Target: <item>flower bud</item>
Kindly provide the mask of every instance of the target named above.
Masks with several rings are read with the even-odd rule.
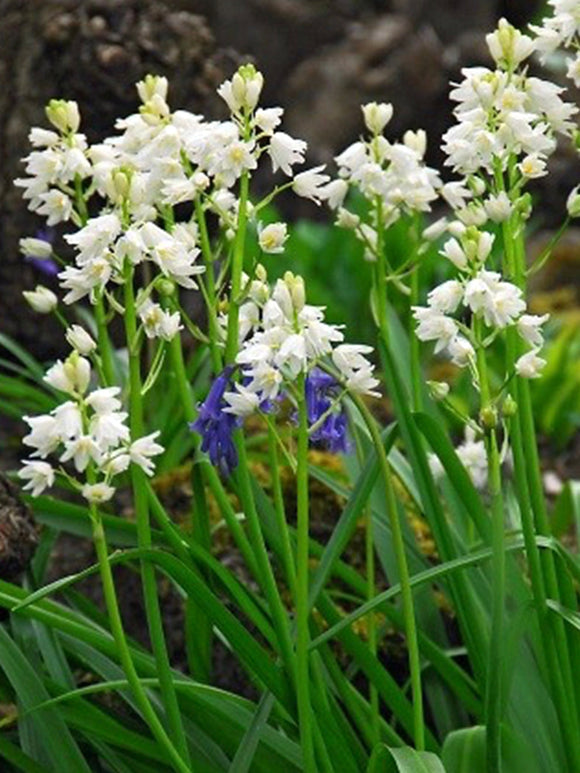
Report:
[[[518,407],[516,402],[512,396],[508,394],[503,403],[502,408],[502,413],[505,418],[511,418],[517,413]]]
[[[534,41],[529,37],[525,35],[508,23],[506,19],[503,18],[499,21],[497,30],[493,33],[487,35],[486,38],[487,45],[494,60],[497,64],[511,70],[532,54],[534,47]]]
[[[380,135],[393,116],[393,106],[389,103],[381,103],[371,102],[361,106],[366,127],[375,135]]]
[[[266,282],[268,278],[267,272],[264,266],[260,263],[256,265],[255,274],[256,279],[261,282]]]
[[[483,427],[489,430],[497,427],[498,421],[498,416],[497,409],[493,406],[490,405],[482,409],[480,416],[480,420]]]
[[[162,277],[157,281],[156,285],[156,289],[160,296],[167,297],[171,297],[175,292],[175,283],[170,279],[166,277]]]
[[[51,124],[64,133],[77,132],[80,124],[80,116],[77,103],[73,101],[61,100],[52,99],[45,109],[47,117]]]
[[[165,77],[149,74],[147,74],[143,80],[137,83],[136,87],[140,98],[144,104],[150,101],[156,95],[160,97],[165,101],[167,97],[168,85],[168,81]]]
[[[90,335],[80,325],[73,324],[66,332],[66,339],[71,346],[82,355],[90,355],[96,348],[96,343]]]
[[[427,381],[427,386],[432,399],[439,402],[447,398],[450,390],[449,384],[445,382]]]
[[[24,291],[23,294],[26,300],[33,310],[42,314],[47,314],[51,312],[57,307],[58,301],[57,296],[49,289],[38,284],[34,291]]]
[[[25,256],[32,256],[40,260],[45,260],[51,257],[53,253],[52,245],[49,241],[42,239],[28,237],[19,239],[19,248],[21,253]]]
[[[303,278],[299,275],[295,275],[288,271],[284,275],[284,281],[288,288],[292,301],[295,312],[298,313],[304,308],[305,302],[305,290]]]
[[[422,158],[425,154],[427,147],[427,136],[425,130],[420,129],[416,131],[408,130],[403,134],[403,142],[405,146],[413,150]]]
[[[575,218],[580,216],[580,197],[579,186],[576,186],[571,192],[568,197],[566,204],[566,206],[568,213],[571,218]]]

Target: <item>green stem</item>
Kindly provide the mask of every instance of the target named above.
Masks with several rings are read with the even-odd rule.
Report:
[[[258,579],[266,597],[278,641],[279,652],[289,675],[295,675],[295,662],[288,620],[276,583],[269,559],[256,508],[242,430],[237,429],[234,434],[239,460],[236,475],[240,499],[243,507],[247,522],[250,540],[254,552],[258,574]]]
[[[199,230],[202,255],[206,269],[205,277],[208,299],[207,309],[211,359],[213,372],[217,374],[222,370],[222,356],[218,345],[219,339],[219,328],[216,315],[217,309],[217,299],[213,258],[204,209],[198,196],[195,201],[195,212]]]
[[[141,571],[147,620],[153,651],[157,666],[163,700],[166,709],[168,723],[180,753],[186,761],[190,761],[165,641],[154,569],[149,562],[143,561],[141,565]],[[140,353],[135,347],[137,335],[137,322],[133,284],[133,268],[129,267],[125,273],[124,289],[125,311],[125,328],[129,358],[129,405],[131,438],[135,440],[144,435],[143,405],[141,391]],[[137,464],[131,464],[131,477],[135,509],[138,546],[142,549],[149,549],[151,545],[151,535],[149,519],[149,505],[145,473]]]
[[[412,389],[413,409],[416,413],[422,410],[423,404],[421,387],[423,379],[422,378],[420,352],[420,342],[414,330],[413,322],[412,307],[418,305],[419,301],[419,265],[411,274],[410,293],[409,325],[410,359],[411,381]]]
[[[239,313],[240,295],[242,287],[242,279],[247,219],[247,207],[249,192],[249,171],[244,171],[241,176],[237,227],[233,255],[231,271],[231,288],[229,304],[225,360],[228,365],[235,360],[238,347],[239,329]]]
[[[97,325],[98,343],[98,350],[101,357],[103,375],[105,382],[104,386],[109,386],[115,384],[115,370],[114,365],[113,350],[106,322],[106,315],[103,295],[99,294],[94,304],[95,314],[95,320]]]
[[[278,449],[278,440],[273,427],[268,423],[268,445],[273,498],[276,517],[276,527],[281,539],[282,559],[286,580],[292,594],[296,599],[296,570],[293,558],[292,547],[286,517],[283,491],[281,482]]]
[[[487,770],[491,773],[499,773],[502,769],[501,740],[502,697],[504,650],[505,644],[503,640],[503,622],[505,606],[505,536],[504,511],[501,482],[501,472],[496,433],[492,428],[487,444],[490,492],[492,503],[492,614],[488,672],[486,684],[485,709],[487,742],[486,754]]]
[[[308,773],[316,773],[312,731],[312,713],[310,695],[309,645],[310,641],[308,592],[309,578],[309,502],[308,479],[308,419],[305,395],[305,378],[302,373],[298,379],[298,419],[297,456],[297,535],[296,558],[296,625],[297,697],[301,744],[304,770]]]
[[[361,398],[353,395],[353,399],[369,430],[379,461],[380,469],[386,496],[386,507],[391,527],[393,544],[400,582],[403,608],[404,626],[407,641],[410,675],[412,688],[414,741],[416,749],[421,752],[425,747],[425,728],[423,712],[423,702],[421,684],[421,671],[414,606],[402,529],[397,508],[390,466],[375,420]]]
[[[368,503],[364,512],[366,521],[365,536],[365,550],[366,594],[367,601],[371,600],[376,596],[375,573],[374,537],[372,508]],[[380,725],[379,696],[377,688],[371,681],[369,685],[369,701],[371,708],[371,722],[372,748],[380,742]],[[370,613],[367,620],[368,640],[370,652],[376,657],[377,653],[377,641],[376,618],[374,612]],[[355,441],[357,456],[361,470],[364,460],[364,455],[358,432],[355,427],[353,434]]]
[[[579,714],[575,691],[569,690],[569,685],[575,684],[572,667],[574,646],[568,639],[563,620],[557,616],[550,614],[546,602],[547,596],[560,602],[561,598],[554,559],[550,551],[542,551],[539,560],[543,583],[543,594],[537,598],[542,607],[538,609],[540,627],[546,627],[546,617],[549,624],[552,642],[545,642],[544,648],[547,662],[556,688],[555,700],[561,719],[563,730],[569,739],[566,747],[572,770],[580,769],[580,745]],[[551,535],[543,488],[529,384],[528,380],[515,376],[513,390],[518,409],[512,421],[512,430],[520,440],[522,453],[514,456],[516,475],[520,479],[519,494],[525,489],[527,497],[519,503],[523,521],[529,512],[533,513],[533,522],[529,527],[539,534],[546,537]],[[516,232],[510,220],[503,224],[504,266],[507,275],[525,294],[526,288],[525,244],[522,223]],[[519,353],[517,337],[513,334],[513,338],[508,355],[515,361]],[[527,549],[528,561],[532,554]],[[529,568],[532,572],[532,560]]]
[[[185,773],[191,773],[191,767],[186,763],[169,738],[151,705],[134,665],[124,631],[116,594],[112,573],[108,557],[108,550],[103,526],[95,506],[91,504],[91,516],[93,531],[93,538],[98,560],[105,601],[112,633],[116,644],[119,659],[126,677],[144,718],[156,739],[167,752],[175,770]]]

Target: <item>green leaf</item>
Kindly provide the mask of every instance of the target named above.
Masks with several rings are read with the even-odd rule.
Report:
[[[0,733],[0,759],[4,759],[16,768],[24,773],[51,773],[48,769],[41,765],[26,754],[21,749],[6,738],[4,734]]]
[[[455,731],[449,734],[445,740],[441,755],[446,773],[486,773],[486,730],[484,726],[475,726]],[[507,728],[502,727],[502,760],[504,773],[519,773],[523,771],[527,773],[542,773],[542,767],[540,763],[534,756],[529,745]]]
[[[571,480],[566,482],[554,505],[551,520],[552,533],[559,538],[561,536],[574,524],[576,535],[580,535],[580,481],[576,480]]]
[[[407,746],[396,748],[388,747],[384,744],[380,744],[374,749],[367,768],[367,773],[447,773],[439,757],[431,752],[419,752],[412,748]]]
[[[35,731],[42,740],[43,747],[53,761],[54,769],[67,773],[91,772],[69,729],[59,713],[55,709],[47,708],[39,711],[33,720]],[[0,667],[6,675],[17,695],[18,701],[24,710],[28,710],[47,700],[50,696],[31,665],[4,628],[0,626]],[[54,743],[57,738],[58,744]]]

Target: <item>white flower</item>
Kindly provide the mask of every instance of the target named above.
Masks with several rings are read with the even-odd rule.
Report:
[[[279,370],[265,361],[259,361],[251,372],[252,380],[248,388],[251,390],[260,394],[262,399],[274,399],[278,395],[282,381],[282,376]]]
[[[351,230],[356,229],[360,224],[360,217],[356,214],[342,207],[340,207],[338,211],[336,221],[335,219],[335,224],[339,227]]]
[[[335,365],[341,373],[346,374],[353,370],[370,368],[370,363],[365,356],[373,351],[373,348],[367,345],[357,344],[342,344],[334,348],[332,355],[332,359]]]
[[[451,359],[452,363],[461,368],[467,367],[470,363],[474,361],[475,355],[475,351],[471,343],[464,337],[460,335],[456,335],[450,342],[447,347],[447,351]]]
[[[513,211],[513,206],[505,191],[501,191],[498,195],[490,195],[484,203],[485,210],[489,218],[496,223],[500,223],[506,221],[511,215]]]
[[[516,361],[515,366],[516,373],[521,377],[530,379],[539,377],[541,375],[541,371],[546,364],[547,361],[537,356],[537,350],[533,350],[523,355]]]
[[[284,112],[282,108],[278,107],[272,108],[259,108],[255,113],[254,120],[256,125],[267,135],[272,135],[274,131],[281,122],[281,118]]]
[[[258,225],[258,239],[260,248],[266,253],[275,254],[284,252],[284,245],[288,237],[287,227],[286,223],[278,222],[264,226]]]
[[[25,422],[29,425],[31,432],[23,438],[23,443],[36,449],[32,456],[39,456],[44,459],[57,448],[61,440],[58,422],[52,415],[42,415],[35,417],[23,417]]]
[[[428,295],[428,302],[431,307],[442,313],[451,313],[455,311],[459,305],[463,297],[463,285],[459,282],[455,280],[449,280],[431,291]]]
[[[495,272],[480,270],[474,278],[468,282],[465,288],[464,302],[476,314],[483,315],[486,325],[503,328],[514,323],[521,315],[525,311],[526,305],[522,297],[522,291],[512,283],[501,281],[500,275]]]
[[[546,175],[547,173],[545,160],[541,158],[538,154],[529,154],[518,165],[518,167],[523,176],[529,179],[535,179]]]
[[[48,226],[54,226],[61,222],[66,222],[72,217],[73,207],[72,201],[68,195],[58,190],[54,189],[46,193],[41,193],[38,197],[39,204],[33,208],[40,215],[46,216]]]
[[[441,195],[447,202],[452,209],[459,209],[465,206],[467,200],[472,199],[472,192],[465,186],[463,182],[451,182],[444,184],[441,188]]]
[[[152,475],[154,471],[154,465],[150,458],[163,453],[164,448],[154,440],[159,436],[160,432],[156,431],[133,442],[129,448],[129,453],[131,461],[135,464],[141,467],[148,476]]]
[[[82,417],[77,403],[72,401],[66,401],[55,408],[52,412],[55,422],[55,431],[61,441],[67,439],[73,438],[81,434],[82,430]]]
[[[482,490],[486,488],[488,477],[488,469],[487,456],[483,440],[476,441],[473,431],[468,427],[465,432],[466,438],[461,445],[457,447],[456,452],[460,460],[466,469],[474,485],[477,489]]]
[[[393,115],[393,106],[389,103],[381,103],[371,102],[362,106],[363,115],[366,126],[373,134],[378,135],[382,133],[384,129],[391,119]]]
[[[224,412],[232,414],[241,417],[246,417],[254,413],[259,406],[260,402],[260,398],[258,394],[250,389],[240,384],[235,384],[235,392],[225,392],[224,399],[227,403],[229,407],[223,408]]]
[[[161,306],[148,298],[138,304],[138,313],[142,323],[145,333],[148,338],[159,338],[169,341],[182,329],[179,311],[172,314],[163,310]]]
[[[447,347],[458,333],[458,327],[456,322],[435,309],[428,307],[413,307],[413,315],[418,323],[416,331],[417,337],[423,341],[436,341],[434,353],[438,353]]]
[[[339,218],[346,210],[341,209],[348,190],[348,183],[342,179],[331,180],[325,187],[319,190],[319,196],[327,202],[329,207],[334,210],[339,208]],[[357,218],[358,222],[358,216],[352,214],[352,217]],[[345,225],[344,225],[341,227],[350,227]]]
[[[549,318],[549,313],[541,316],[524,314],[519,319],[517,323],[518,334],[530,345],[534,347],[541,347],[544,341],[541,327]]]
[[[568,60],[567,77],[573,80],[574,84],[577,88],[580,88],[580,54],[577,53],[575,57]]]
[[[95,413],[90,421],[89,429],[92,437],[98,446],[100,450],[105,451],[113,447],[118,446],[120,442],[128,442],[130,438],[129,429],[124,423],[128,416],[126,412],[113,411],[104,413]]]
[[[321,174],[321,171],[326,167],[321,165],[296,175],[294,178],[292,188],[295,193],[299,196],[311,199],[311,200],[320,205],[320,199],[324,197],[324,185],[329,182],[330,178],[327,174]]]
[[[94,438],[90,435],[80,435],[79,437],[64,441],[65,450],[60,457],[60,462],[66,462],[72,459],[75,467],[78,472],[83,472],[87,467],[91,460],[95,462],[99,465],[102,459],[102,452]]]
[[[274,363],[278,368],[287,369],[289,377],[293,379],[297,377],[299,373],[305,371],[307,362],[306,343],[303,335],[297,334],[290,334],[285,339],[276,353],[274,357]]]
[[[79,325],[73,324],[66,330],[66,338],[69,344],[82,355],[89,355],[96,349],[97,345],[96,343],[87,331]]]
[[[30,490],[33,497],[37,497],[47,488],[51,487],[54,482],[54,471],[49,463],[41,461],[24,460],[22,468],[18,472],[18,476],[23,480],[28,481],[22,490]]]
[[[277,132],[272,135],[269,146],[267,151],[272,161],[273,173],[280,169],[288,176],[292,176],[292,165],[299,163],[303,163],[307,145],[306,141],[294,139],[284,132]]]
[[[89,361],[81,356],[75,350],[67,359],[64,363],[59,360],[48,370],[43,380],[56,389],[72,394],[84,394],[89,384],[91,372]]]
[[[58,306],[58,299],[54,292],[43,286],[37,285],[34,291],[23,291],[23,295],[28,303],[34,311],[44,314],[52,312]]]
[[[381,397],[381,394],[375,389],[379,384],[379,380],[374,377],[372,368],[368,367],[355,371],[348,375],[345,382],[347,389],[355,393],[376,397]]]
[[[102,482],[98,483],[92,484],[85,484],[82,488],[81,492],[83,497],[89,502],[95,504],[100,504],[109,501],[113,496],[115,492],[114,488]]]
[[[104,414],[116,411],[121,407],[121,401],[117,398],[121,391],[120,387],[108,387],[94,390],[89,394],[85,400],[85,404],[92,408],[97,413]]]

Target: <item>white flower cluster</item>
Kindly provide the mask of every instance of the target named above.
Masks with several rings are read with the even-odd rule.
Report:
[[[23,442],[34,449],[30,459],[24,461],[18,476],[27,482],[24,488],[31,491],[33,496],[38,496],[55,482],[55,467],[45,459],[56,455],[60,464],[58,468],[89,502],[106,502],[113,496],[115,489],[110,483],[116,476],[128,469],[131,463],[137,464],[150,476],[154,470],[153,457],[163,452],[163,448],[156,442],[157,432],[132,441],[126,423],[127,413],[121,410],[120,387],[109,387],[88,391],[91,378],[91,364],[75,350],[64,362],[59,360],[47,372],[44,380],[52,387],[68,395],[70,399],[62,403],[48,414],[24,418],[31,430]],[[77,473],[91,472],[81,483],[61,466],[71,461]]]
[[[577,111],[575,106],[562,100],[561,95],[563,89],[552,83],[527,75],[526,71],[516,69],[533,51],[536,44],[532,39],[522,34],[502,19],[495,33],[487,36],[488,47],[497,65],[496,71],[481,67],[466,68],[461,71],[465,79],[451,92],[451,99],[459,104],[454,111],[458,123],[445,134],[443,148],[449,157],[444,163],[463,175],[473,175],[483,170],[492,176],[497,170],[506,171],[509,163],[514,157],[518,159],[517,174],[523,180],[544,175],[546,161],[556,148],[555,134],[569,135],[575,127],[572,118]]]
[[[548,0],[548,4],[553,10],[553,15],[544,19],[542,25],[538,26],[531,25],[531,30],[536,34],[535,47],[544,61],[559,48],[571,49],[576,55],[567,60],[567,76],[580,88],[580,4],[577,0]]]
[[[24,160],[26,164],[25,170],[29,177],[16,179],[14,184],[24,189],[23,197],[28,200],[30,209],[46,217],[48,226],[52,226],[64,221],[70,220],[73,215],[73,202],[77,181],[82,181],[92,173],[91,164],[87,156],[87,143],[85,135],[78,133],[80,118],[77,105],[74,101],[52,100],[46,110],[48,119],[57,131],[33,128],[28,136],[31,144],[35,149]]]
[[[325,186],[323,194],[331,208],[337,210],[337,225],[352,229],[366,247],[365,257],[369,260],[376,260],[378,218],[380,217],[385,227],[389,227],[404,213],[429,212],[431,203],[437,198],[441,182],[437,171],[425,165],[426,135],[423,130],[405,132],[402,142],[389,142],[382,133],[394,114],[390,104],[372,102],[362,106],[365,124],[372,136],[368,139],[355,142],[348,147],[335,159],[339,169],[339,177]],[[357,188],[372,206],[374,219],[372,223],[361,223],[360,218],[342,205],[350,188]]]
[[[499,331],[515,325],[520,336],[532,349],[516,361],[516,371],[521,377],[532,378],[538,376],[545,361],[536,355],[543,343],[542,325],[547,321],[549,315],[539,316],[526,314],[526,303],[519,288],[510,282],[504,281],[499,273],[488,270],[483,266],[492,249],[493,235],[470,226],[459,239],[451,238],[444,246],[442,254],[453,262],[461,272],[458,279],[446,281],[429,293],[427,307],[414,306],[414,315],[418,325],[416,331],[418,337],[424,341],[435,341],[435,353],[445,351],[458,367],[474,366],[475,347],[491,345]],[[461,308],[470,312],[472,317],[480,319],[486,329],[486,336],[482,341],[476,336],[473,329],[451,315],[457,314]]]
[[[245,416],[255,411],[263,401],[274,400],[285,386],[294,382],[299,374],[308,374],[324,357],[330,357],[344,387],[353,392],[378,396],[376,389],[379,383],[373,374],[374,367],[365,357],[373,350],[367,346],[343,344],[344,335],[338,326],[324,323],[324,309],[306,304],[303,278],[288,272],[270,290],[264,270],[259,266],[259,277],[248,283],[248,297],[240,309],[240,350],[235,361],[241,366],[245,384],[236,384],[235,392],[226,392],[224,397],[229,406],[227,411],[238,416]]]

